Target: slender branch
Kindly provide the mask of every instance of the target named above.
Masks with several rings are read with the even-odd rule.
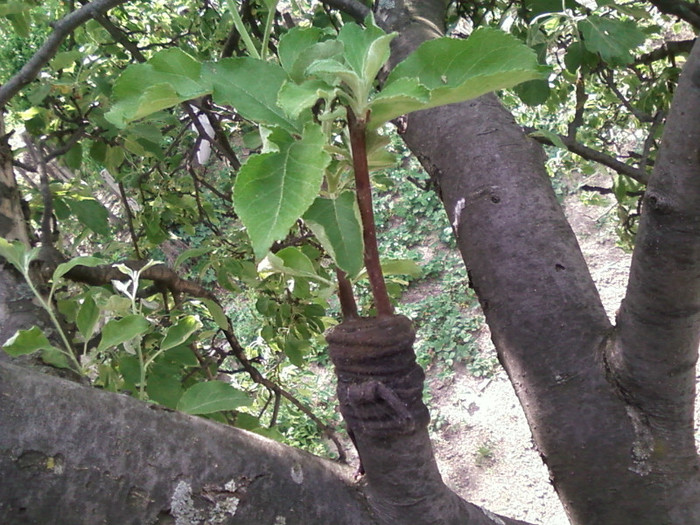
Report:
[[[370,8],[356,0],[322,0],[323,3],[333,8],[343,12],[351,16],[359,23],[365,22],[363,21],[371,12]]]
[[[613,72],[608,70],[600,73],[601,78],[627,109],[633,115],[641,122],[653,122],[653,117],[647,113],[643,113],[633,106],[631,102],[627,99],[617,87],[613,76]]]
[[[58,21],[53,25],[54,29],[41,47],[9,81],[0,87],[0,107],[4,106],[25,86],[35,79],[44,65],[54,57],[64,39],[82,24],[114,7],[127,2],[129,0],[94,0]]]
[[[359,317],[357,307],[353,293],[352,285],[345,272],[339,269],[336,270],[339,288],[338,292],[342,313],[345,320],[351,319]]]
[[[120,181],[118,185],[120,195],[127,217],[127,221],[130,234],[134,248],[135,254],[138,259],[142,259],[138,245],[138,237],[134,228],[133,219],[133,215],[128,200],[123,183]]]
[[[680,0],[651,0],[652,4],[663,13],[675,16],[687,22],[696,28],[700,30],[700,7],[697,3],[693,4]]]
[[[349,107],[347,112],[357,196],[357,200],[363,225],[364,253],[364,259],[378,316],[388,316],[393,315],[393,309],[387,291],[381,268],[377,243],[375,225],[372,204],[372,199],[366,148],[366,118],[358,119]]]
[[[336,433],[335,429],[322,421],[307,407],[291,394],[275,383],[266,378],[255,368],[247,357],[243,348],[232,331],[228,330],[222,330],[223,333],[237,359],[254,382],[264,386],[277,395],[283,397],[289,401],[316,424],[318,428],[330,438],[336,446],[339,456],[339,461],[345,463],[347,460],[345,450]]]
[[[568,136],[571,140],[575,140],[578,128],[583,124],[584,107],[588,97],[585,88],[585,78],[582,72],[576,83],[576,108],[574,117],[568,126],[568,130],[567,132]]]
[[[650,64],[656,61],[670,57],[674,57],[679,54],[690,52],[696,39],[689,39],[687,40],[666,42],[660,47],[648,53],[642,55],[635,60],[634,64]]]
[[[646,171],[624,163],[605,153],[588,147],[570,138],[563,135],[557,135],[563,144],[572,152],[587,160],[593,161],[612,169],[618,173],[629,177],[641,183],[646,185],[650,176]],[[551,140],[545,137],[536,135],[530,137],[543,144],[550,145],[555,145]],[[534,128],[524,128],[528,134],[536,131]]]

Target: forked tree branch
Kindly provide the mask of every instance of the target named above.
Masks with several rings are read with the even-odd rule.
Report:
[[[110,9],[127,2],[129,0],[94,0],[88,4],[71,13],[53,24],[54,29],[42,46],[10,80],[0,87],[0,107],[4,107],[21,89],[35,79],[44,65],[48,63],[55,55],[64,39],[78,27],[89,20],[98,16]]]

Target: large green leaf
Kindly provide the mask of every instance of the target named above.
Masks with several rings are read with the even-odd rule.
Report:
[[[48,350],[54,348],[44,334],[38,327],[35,326],[27,330],[19,330],[8,340],[3,345],[3,350],[13,357],[32,353],[38,350]]]
[[[314,124],[309,124],[305,127],[301,140],[296,140],[279,128],[268,138],[279,147],[279,151],[252,156],[248,160],[241,168],[235,182],[233,198],[235,209],[248,232],[257,259],[262,259],[273,242],[284,237],[295,222],[310,206],[319,192],[326,167],[330,161],[330,156],[324,151],[325,137],[320,127]]]
[[[247,57],[223,59],[217,63],[205,65],[203,75],[213,87],[213,98],[217,103],[231,105],[244,117],[255,122],[281,127],[289,131],[299,131],[299,124],[294,120],[289,118],[283,110],[277,104],[278,93],[282,85],[288,78],[284,70],[277,64]]]
[[[375,24],[373,18],[369,17],[364,28],[356,24],[345,24],[339,33],[338,40],[344,44],[344,57],[347,64],[351,67],[364,83],[372,84],[379,71],[389,58],[391,41],[396,37],[397,33],[387,34]]]
[[[98,351],[102,351],[125,342],[147,331],[150,325],[147,319],[139,315],[133,314],[124,317],[118,320],[113,319],[106,323],[102,331],[102,335],[101,340],[98,346]]]
[[[128,123],[160,110],[173,106],[181,102],[205,95],[212,91],[207,79],[202,78],[202,68],[199,62],[178,48],[171,48],[159,52],[146,63],[132,65],[125,69],[114,84],[113,95],[115,103],[105,117],[110,122],[118,127],[125,127]]]
[[[312,62],[317,60],[342,56],[344,46],[336,40],[319,41],[323,34],[321,30],[313,27],[307,28],[295,27],[281,37],[278,49],[281,64],[283,68],[294,82],[301,83],[306,79],[306,70]]]
[[[99,202],[93,198],[79,197],[67,201],[71,210],[82,224],[98,234],[108,236],[111,232],[108,220],[108,210]]]
[[[83,337],[87,340],[92,336],[96,324],[99,319],[100,311],[92,297],[89,294],[84,300],[78,312],[76,319],[76,326]]]
[[[363,265],[363,259],[364,247],[359,212],[354,193],[349,191],[343,193],[335,199],[331,199],[320,197],[316,199],[312,205],[303,216],[304,220],[339,267],[349,275],[354,276],[359,272]]]
[[[408,96],[402,104],[398,98],[390,99],[388,104],[380,96],[371,104],[373,127],[408,112],[468,100],[495,90],[509,88],[525,81],[542,77],[542,69],[538,66],[536,54],[515,37],[499,30],[488,28],[479,28],[466,40],[441,38],[425,42],[395,68],[386,80],[385,88],[395,97],[402,91],[391,85],[396,82],[407,83],[406,78],[415,78],[430,91],[430,101],[417,107],[415,96]],[[415,87],[406,83],[411,92],[415,94]]]
[[[196,384],[189,388],[180,398],[177,404],[177,409],[190,414],[207,414],[227,410],[233,410],[241,406],[250,405],[251,402],[247,394],[222,381],[209,381]]]
[[[275,273],[282,273],[289,276],[300,277],[306,278],[322,282],[325,284],[332,284],[327,280],[319,275],[310,259],[297,247],[287,247],[274,254],[268,253],[266,257],[260,264],[258,270],[262,275],[268,272]]]
[[[183,318],[173,325],[168,328],[160,346],[160,350],[161,352],[177,346],[184,343],[194,332],[202,327],[202,323],[195,317],[190,315]]]
[[[578,23],[578,27],[583,36],[583,43],[588,50],[594,53],[598,53],[605,62],[614,65],[623,65],[632,62],[633,58],[630,51],[645,42],[645,35],[637,26],[635,22],[628,20],[624,21],[611,18],[604,18],[597,16],[589,16]]]

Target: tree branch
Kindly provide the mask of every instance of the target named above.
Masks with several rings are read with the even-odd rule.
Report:
[[[647,171],[626,164],[605,153],[588,147],[564,135],[557,135],[561,142],[566,146],[568,150],[587,160],[591,160],[607,167],[622,175],[625,175],[643,184],[647,184],[649,177]],[[543,136],[531,135],[531,138],[542,144],[551,145],[556,145],[549,139]],[[525,131],[530,134],[536,131],[534,128],[525,128]]]
[[[660,47],[648,53],[642,55],[635,60],[634,64],[649,64],[670,57],[674,57],[679,54],[690,52],[696,39],[689,39],[687,40],[666,42]]]
[[[680,0],[650,0],[653,5],[663,13],[675,16],[689,23],[697,29],[700,29],[700,7],[697,3],[693,4]]]
[[[6,83],[0,87],[0,107],[4,107],[21,89],[35,79],[44,65],[54,57],[64,39],[78,27],[82,24],[114,7],[127,2],[129,0],[94,0],[58,21],[53,25],[54,29],[42,46],[22,68]]]
[[[371,13],[370,8],[356,0],[322,0],[322,2],[330,7],[343,12],[351,16],[359,23],[363,23],[365,18]]]

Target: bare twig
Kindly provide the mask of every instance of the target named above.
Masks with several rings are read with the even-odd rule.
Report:
[[[327,5],[332,8],[339,10],[351,16],[359,23],[365,22],[363,21],[371,12],[370,8],[356,0],[322,0],[322,3]]]
[[[347,462],[345,450],[336,433],[335,429],[322,421],[307,407],[291,394],[281,387],[263,376],[252,364],[246,356],[243,348],[231,330],[223,330],[223,333],[227,340],[236,358],[242,365],[253,381],[264,386],[289,401],[315,423],[319,429],[332,440],[337,449],[340,462]]]
[[[54,57],[64,39],[82,24],[114,7],[127,2],[129,0],[94,0],[58,21],[53,25],[54,29],[42,46],[8,82],[0,86],[0,107],[4,107],[21,89],[35,79],[44,65]]]
[[[569,151],[576,154],[585,159],[593,161],[610,168],[620,174],[625,175],[645,185],[648,183],[649,175],[646,171],[624,163],[609,155],[597,150],[588,147],[570,138],[563,135],[558,135],[559,138]],[[551,140],[543,136],[534,135],[532,138],[540,143],[548,145],[555,145]],[[528,133],[532,133],[536,131],[534,128],[525,128]]]

